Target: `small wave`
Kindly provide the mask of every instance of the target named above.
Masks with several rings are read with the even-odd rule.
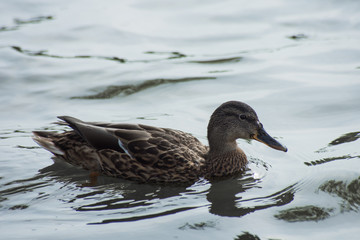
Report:
[[[47,16],[40,16],[27,19],[23,19],[15,18],[14,21],[15,25],[13,26],[4,26],[0,27],[0,32],[10,31],[14,31],[19,29],[22,25],[29,24],[35,24],[40,23],[45,21],[54,20],[54,17],[49,15]]]
[[[188,78],[170,79],[154,79],[148,80],[138,84],[133,84],[114,86],[109,86],[104,90],[103,91],[93,95],[83,96],[77,96],[71,98],[73,99],[107,99],[115,97],[119,95],[122,95],[127,96],[147,89],[159,86],[165,84],[169,84],[185,82],[193,81],[206,80],[210,80],[217,79],[214,77],[186,77]]]
[[[208,64],[217,64],[232,63],[239,62],[244,59],[242,58],[244,57],[233,57],[229,58],[223,58],[207,60],[202,60],[192,61],[188,61],[191,63]]]

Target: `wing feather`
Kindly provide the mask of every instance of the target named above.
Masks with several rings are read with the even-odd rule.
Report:
[[[144,178],[149,179],[160,176],[164,178],[163,180],[175,178],[184,178],[180,173],[193,172],[195,177],[204,163],[205,155],[208,149],[198,140],[190,134],[177,130],[155,127],[139,124],[118,124],[108,123],[86,122],[70,117],[59,117],[63,120],[79,134],[85,141],[98,150],[99,154],[99,163],[104,171],[110,175],[131,178],[140,173]]]

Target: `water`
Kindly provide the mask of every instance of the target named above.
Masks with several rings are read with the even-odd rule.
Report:
[[[360,108],[360,27],[359,2],[355,0],[341,1],[322,0],[301,2],[287,1],[143,1],[27,1],[5,0],[0,2],[0,101],[0,153],[0,230],[2,239],[143,239],[358,239],[360,200],[359,126]],[[30,138],[32,130],[63,130],[64,127],[52,125],[58,115],[70,115],[90,121],[134,122],[179,129],[192,133],[206,144],[206,126],[210,115],[217,106],[228,100],[241,100],[251,105],[257,112],[267,131],[288,147],[288,153],[276,151],[256,142],[238,141],[250,160],[247,171],[236,178],[212,183],[202,180],[191,186],[169,186],[137,183],[101,176],[96,186],[85,186],[89,180],[88,172],[52,160],[52,155],[35,144]]]

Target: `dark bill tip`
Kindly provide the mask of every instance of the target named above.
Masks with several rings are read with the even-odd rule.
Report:
[[[253,138],[258,141],[263,143],[270,147],[275,149],[278,150],[282,151],[287,152],[288,148],[283,145],[269,135],[264,129],[265,128],[261,128],[258,132]]]

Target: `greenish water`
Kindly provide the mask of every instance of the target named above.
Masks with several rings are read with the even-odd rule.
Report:
[[[0,1],[0,113],[0,236],[5,239],[215,239],[359,239],[360,212],[360,76],[360,3],[356,0],[342,1],[320,0],[308,2],[270,1],[93,1],[5,1]],[[102,176],[96,186],[88,187],[83,185],[89,181],[88,172],[59,162],[54,163],[51,154],[37,146],[31,139],[31,130],[64,130],[66,127],[52,125],[58,115],[70,115],[89,121],[104,121],[138,123],[178,129],[191,133],[206,144],[206,124],[214,109],[227,100],[245,101],[255,109],[268,132],[288,147],[288,153],[276,151],[258,142],[238,141],[239,145],[246,153],[250,161],[248,168],[241,176],[212,183],[202,180],[189,187],[142,184]]]

